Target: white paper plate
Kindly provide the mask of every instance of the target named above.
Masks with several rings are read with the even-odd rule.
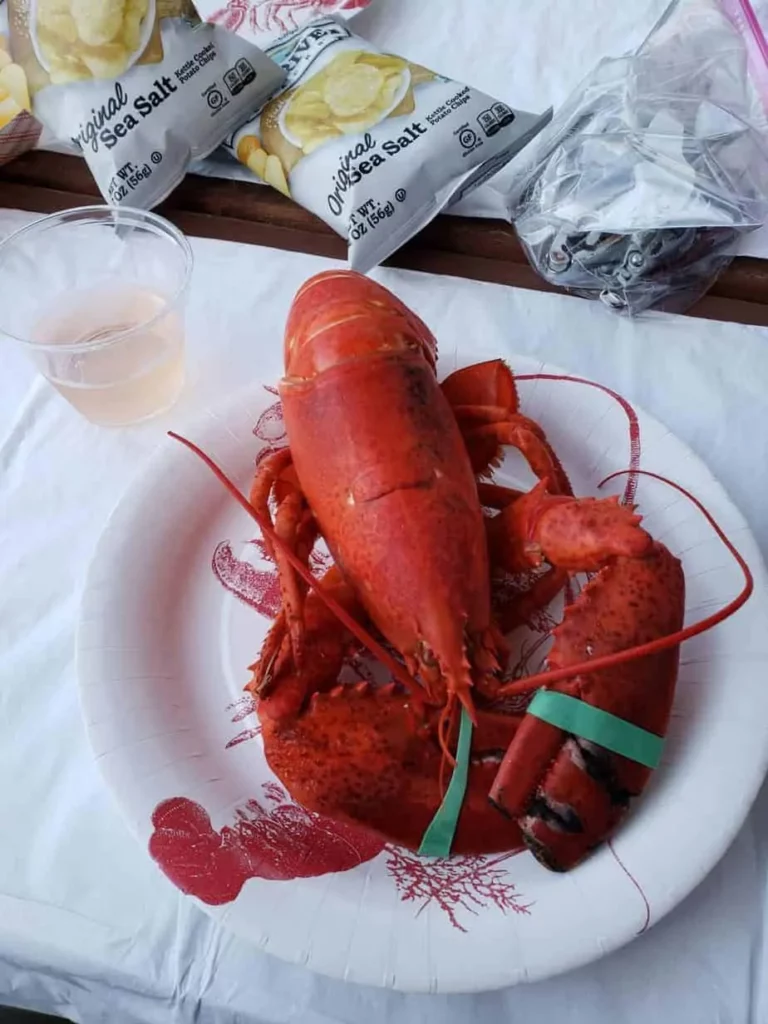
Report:
[[[277,599],[273,569],[260,558],[255,527],[193,454],[169,440],[113,514],[96,550],[84,597],[77,645],[83,709],[96,758],[134,833],[154,852],[181,887],[202,897],[201,906],[238,934],[280,957],[339,978],[408,991],[477,991],[541,978],[597,959],[648,928],[686,896],[720,858],[743,821],[766,771],[768,752],[768,689],[764,682],[768,643],[765,569],[745,522],[700,460],[652,418],[588,383],[532,379],[520,383],[522,410],[544,426],[580,494],[594,494],[602,477],[633,462],[677,480],[705,503],[746,557],[756,577],[756,594],[736,617],[684,646],[674,710],[662,766],[614,840],[569,875],[550,874],[528,854],[431,862],[316,819],[291,803],[265,766],[255,717],[241,692],[266,630]],[[640,477],[636,497],[648,528],[683,559],[687,580],[687,622],[701,619],[741,590],[741,573],[699,513],[683,496],[658,482]],[[246,490],[258,452],[286,443],[277,399],[266,387],[256,385],[186,431]],[[559,371],[516,357],[511,364],[518,374]],[[521,479],[520,457],[513,452],[505,463],[506,479]]]

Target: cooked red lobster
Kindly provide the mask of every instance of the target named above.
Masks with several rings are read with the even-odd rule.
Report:
[[[684,578],[680,561],[640,527],[640,517],[616,498],[577,498],[541,427],[520,413],[514,375],[499,359],[457,371],[439,385],[436,373],[437,344],[426,325],[396,297],[369,279],[344,270],[316,275],[299,290],[285,332],[285,375],[279,386],[290,447],[271,454],[259,464],[248,501],[278,567],[283,607],[262,647],[250,687],[257,696],[267,762],[295,800],[312,811],[367,826],[390,840],[416,850],[440,805],[456,746],[462,707],[474,724],[468,782],[452,846],[453,853],[491,853],[527,844],[543,865],[567,871],[609,835],[648,780],[650,769],[527,714],[510,713],[509,697],[530,694],[544,683],[662,737],[666,730],[675,689],[684,612]],[[503,679],[508,652],[505,635],[562,591],[572,573],[593,574],[555,631],[546,674],[513,682]],[[344,660],[357,637],[391,668],[395,679],[385,686],[339,683]],[[486,482],[506,445],[519,449],[540,483],[523,495]],[[543,567],[532,588],[496,619],[492,611],[492,579]],[[324,539],[336,563],[317,585],[307,574],[308,559],[318,538]]]

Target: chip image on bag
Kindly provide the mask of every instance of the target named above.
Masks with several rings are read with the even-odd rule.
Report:
[[[37,60],[55,84],[92,78],[109,78],[119,76],[142,56],[155,25],[155,0],[36,0],[29,24],[30,38]]]
[[[0,34],[0,130],[7,125],[23,112],[31,112],[31,104],[27,79],[23,68],[14,63],[9,51],[7,38]]]
[[[513,157],[549,120],[550,112],[540,115],[515,110],[487,95],[431,71],[400,56],[384,53],[355,34],[337,17],[322,17],[295,31],[266,51],[287,73],[283,88],[251,119],[225,140],[224,147],[259,178],[317,215],[349,241],[350,264],[363,273],[384,260],[444,208],[484,182]]]
[[[72,144],[81,150],[106,201],[149,209],[163,200],[182,179],[192,160],[205,156],[221,144],[226,135],[279,87],[286,73],[259,49],[227,31],[201,22],[190,0],[8,0],[11,56],[27,78],[34,114],[57,144]]]
[[[163,57],[160,22],[163,17],[180,16],[192,21],[198,18],[189,0],[79,0],[9,0],[9,25],[12,51],[27,73],[33,95],[48,86],[97,79],[110,79],[121,75],[135,64],[159,63]]]
[[[413,90],[408,63],[401,58],[370,53],[362,50],[347,50],[335,57],[328,66],[294,91],[281,110],[279,124],[283,136],[306,155],[328,140],[345,134],[354,135],[373,127],[390,114],[412,112],[414,108]]]

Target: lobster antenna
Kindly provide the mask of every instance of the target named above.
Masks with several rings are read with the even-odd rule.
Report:
[[[402,684],[417,706],[423,706],[424,700],[419,685],[375,639],[329,594],[285,542],[277,534],[271,526],[254,508],[248,500],[213,460],[196,444],[172,430],[167,435],[185,446],[203,461],[240,505],[254,520],[273,545],[281,550],[294,569],[340,621],[392,674],[395,679]]]
[[[540,686],[565,680],[585,672],[599,671],[670,649],[693,637],[706,632],[734,614],[746,603],[754,590],[754,578],[746,561],[705,506],[690,492],[679,484],[651,471],[636,469],[632,470],[621,470],[608,476],[600,482],[599,487],[618,477],[631,473],[653,478],[679,491],[699,509],[738,564],[743,573],[745,582],[741,592],[730,602],[714,614],[674,633],[625,650],[555,670],[542,672],[503,686],[498,691],[498,696],[509,696],[523,693]]]

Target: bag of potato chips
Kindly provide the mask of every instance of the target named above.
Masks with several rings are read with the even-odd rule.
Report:
[[[106,201],[149,209],[158,203],[179,183],[192,159],[203,156],[218,146],[226,134],[278,87],[285,73],[261,51],[231,33],[201,23],[189,0],[9,0],[10,51],[27,76],[35,114],[58,140],[71,140],[81,149]]]
[[[267,52],[287,73],[283,87],[258,114],[225,140],[224,146],[260,178],[317,215],[348,240],[350,265],[363,273],[382,262],[444,208],[487,180],[529,142],[548,121],[552,111],[539,115],[518,111],[476,90],[446,78],[398,56],[382,53],[353,33],[340,19],[324,16],[295,31]]]

